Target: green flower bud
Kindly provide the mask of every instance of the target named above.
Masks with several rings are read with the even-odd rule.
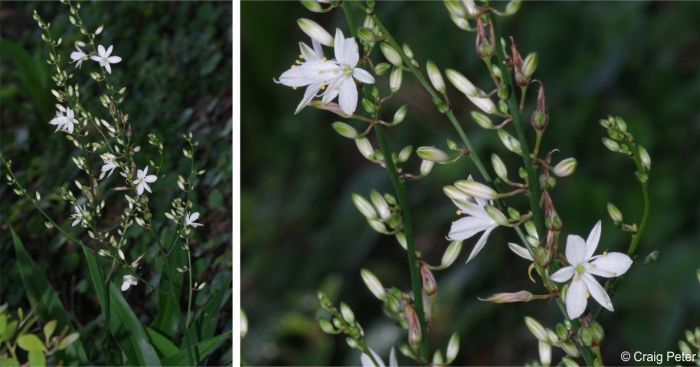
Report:
[[[401,163],[408,161],[411,155],[413,150],[412,146],[406,146],[399,152],[398,159]]]
[[[530,78],[534,73],[537,67],[538,61],[537,54],[535,53],[529,53],[523,61],[522,72],[526,78]]]
[[[349,306],[345,303],[341,301],[340,308],[341,314],[344,320],[349,324],[354,324],[355,320],[355,316],[353,312]]]
[[[615,224],[621,223],[623,220],[623,216],[620,210],[612,203],[608,202],[607,205],[607,210],[610,217],[612,219]]]
[[[547,334],[545,329],[538,321],[531,317],[527,316],[525,320],[526,325],[530,332],[540,341],[547,341]]]
[[[446,351],[446,364],[451,364],[455,359],[459,351],[460,347],[460,339],[458,333],[453,333],[448,343]]]
[[[363,41],[367,43],[375,42],[376,38],[374,34],[371,30],[371,29],[364,27],[360,27],[358,30],[358,37]]]
[[[613,152],[621,152],[621,146],[615,141],[606,137],[602,137],[602,141],[606,148],[607,148]]]
[[[373,189],[370,195],[370,199],[379,215],[380,219],[387,220],[391,216],[391,212],[388,204],[384,198],[380,193]]]
[[[424,160],[421,162],[420,171],[421,176],[427,176],[431,171],[434,166],[434,162],[426,160]]]
[[[444,94],[446,92],[446,88],[445,83],[440,71],[436,65],[430,60],[426,64],[426,68],[428,76],[434,88],[440,92]]]
[[[486,115],[480,112],[475,111],[471,111],[470,115],[474,121],[475,122],[480,126],[483,128],[488,129],[494,129],[495,127],[492,122],[490,118]]]
[[[455,183],[455,187],[456,187],[463,192],[472,197],[477,197],[485,199],[494,199],[497,195],[496,191],[488,186],[472,180],[460,180]]]
[[[649,170],[651,166],[651,160],[650,156],[648,152],[643,146],[639,145],[638,147],[639,151],[639,155],[642,167],[646,169],[647,170]]]
[[[402,105],[395,113],[392,122],[393,124],[397,124],[401,123],[404,119],[406,115],[407,111],[407,105]]]
[[[402,83],[402,79],[403,73],[401,68],[394,68],[391,73],[390,75],[390,79],[389,86],[390,84],[390,89],[393,93],[397,92],[400,88]]]
[[[374,296],[378,299],[383,301],[386,297],[385,288],[379,280],[373,273],[366,269],[361,269],[361,275],[362,279],[367,287]]]
[[[517,139],[503,129],[497,131],[498,136],[504,146],[510,151],[519,155],[522,155],[522,151],[520,143]]]
[[[410,59],[413,59],[414,57],[413,51],[412,50],[408,44],[404,43],[402,46],[403,53]]]
[[[314,0],[301,0],[302,5],[310,11],[318,13],[322,12],[323,10],[321,6],[318,1]]]
[[[508,16],[514,15],[519,9],[521,5],[522,1],[523,0],[511,0],[506,7],[504,14]]]
[[[371,144],[367,138],[357,138],[359,139],[355,139],[355,142],[357,147],[359,151],[365,158],[370,159],[374,154],[374,149]]]
[[[500,179],[504,181],[508,181],[507,174],[507,168],[504,163],[498,155],[494,154],[492,154],[491,159],[492,165],[494,170],[496,174]]]
[[[391,64],[384,62],[383,62],[376,64],[374,68],[375,74],[377,74],[379,76],[383,75],[391,68]]]
[[[381,43],[380,48],[382,53],[387,60],[392,64],[397,67],[402,65],[402,59],[400,55],[397,50],[395,50],[392,46],[387,43]]]
[[[501,211],[494,207],[490,205],[486,205],[485,208],[486,211],[493,220],[498,224],[502,226],[506,226],[508,225],[508,221],[506,217]]]
[[[565,177],[571,175],[575,171],[577,164],[576,158],[566,158],[560,162],[553,168],[553,172],[556,176],[561,177]]]
[[[333,129],[340,135],[347,138],[353,139],[357,138],[359,134],[358,133],[352,126],[346,123],[339,121],[337,121],[332,124]]]
[[[325,333],[330,334],[337,334],[339,331],[335,329],[331,323],[328,320],[324,319],[319,319],[318,322],[320,327]]]
[[[369,201],[362,196],[358,194],[354,193],[352,196],[353,203],[356,207],[366,218],[371,219],[375,219],[379,217],[374,207]]]
[[[310,37],[323,45],[331,47],[333,46],[334,39],[326,30],[317,23],[309,19],[304,18],[300,18],[297,22],[302,31]]]
[[[423,146],[425,147],[419,147],[416,152],[419,157],[424,160],[440,163],[445,163],[449,161],[450,157],[443,151],[437,148],[433,147]]]

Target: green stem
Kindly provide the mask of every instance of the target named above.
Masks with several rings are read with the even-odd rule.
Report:
[[[390,175],[393,187],[397,196],[399,206],[401,211],[403,228],[407,244],[408,259],[414,302],[414,308],[418,317],[421,329],[422,337],[419,353],[419,359],[422,361],[427,361],[429,357],[429,335],[425,318],[425,313],[423,308],[422,285],[419,272],[419,267],[415,247],[412,219],[410,208],[408,202],[405,188],[400,178],[382,126],[377,124],[374,130],[378,139],[382,153],[386,162],[386,167]],[[342,2],[342,8],[345,15],[353,37],[357,37],[355,24],[348,1]],[[378,111],[372,119],[379,120]],[[402,57],[405,57],[401,48],[394,46],[397,50],[401,50]],[[375,20],[377,24],[381,24],[375,15]]]

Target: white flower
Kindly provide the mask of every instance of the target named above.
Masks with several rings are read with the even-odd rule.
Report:
[[[72,62],[76,62],[76,67],[79,69],[83,61],[87,60],[87,54],[77,45],[75,45],[77,51],[73,51],[70,55]]]
[[[601,222],[598,221],[585,241],[580,236],[572,235],[567,236],[566,257],[570,265],[560,269],[549,277],[553,280],[561,283],[573,278],[566,294],[565,302],[568,315],[572,319],[578,318],[585,310],[589,294],[602,306],[613,312],[613,305],[606,291],[592,275],[596,275],[607,278],[616,277],[623,274],[629,269],[633,262],[628,255],[618,252],[605,253],[601,255],[593,256],[599,242],[601,231]]]
[[[297,61],[298,65],[294,65],[280,76],[279,80],[274,82],[295,88],[305,86],[307,87],[303,98],[295,110],[295,114],[305,107],[318,93],[327,82],[335,77],[333,70],[339,73],[337,70],[339,66],[336,62],[327,60],[324,56],[321,46],[316,40],[312,40],[313,49],[303,42],[299,43],[301,54],[301,58],[305,62]]]
[[[76,205],[74,207],[74,214],[70,217],[75,221],[71,222],[73,227],[77,225],[86,220],[88,213],[84,206]]]
[[[110,64],[114,64],[118,63],[122,61],[121,57],[117,56],[110,56],[112,52],[113,47],[111,44],[106,50],[102,45],[98,45],[98,55],[94,55],[89,58],[99,63],[101,67],[105,68],[108,73],[111,74],[111,68]]]
[[[138,170],[137,175],[137,179],[133,181],[133,184],[137,185],[137,191],[138,195],[142,195],[144,189],[150,193],[152,192],[148,183],[152,183],[157,180],[157,176],[153,175],[147,175],[148,171],[148,166],[146,166],[144,170]]]
[[[116,157],[110,153],[106,153],[101,156],[104,164],[101,168],[101,172],[105,173],[106,172],[110,172],[107,174],[108,178],[118,166],[116,162],[115,161]]]
[[[195,213],[186,213],[185,218],[185,226],[198,227],[203,225],[200,223],[194,222],[199,218],[200,214],[197,212],[193,212]]]
[[[361,363],[362,367],[376,367],[372,360],[367,354],[363,353],[361,357]],[[398,364],[395,351],[392,347],[389,359],[389,367],[398,367]],[[376,361],[379,365],[379,367],[386,367],[386,366],[380,356],[370,348],[368,348],[370,352]]]
[[[341,30],[336,28],[336,34],[334,40],[334,51],[336,60],[340,67],[340,75],[329,84],[327,91],[323,95],[322,102],[326,104],[338,97],[341,110],[347,115],[352,115],[357,107],[358,99],[358,92],[354,79],[366,84],[372,84],[376,81],[370,73],[363,69],[355,67],[359,61],[359,48],[357,43],[354,38],[345,38]]]
[[[52,125],[56,125],[57,127],[56,131],[62,131],[68,133],[73,133],[74,129],[74,125],[78,123],[78,121],[75,117],[74,111],[69,107],[64,107],[60,105],[56,105],[57,109],[56,115],[49,123]]]
[[[487,211],[486,206],[492,204],[492,202],[478,197],[472,197],[464,195],[462,198],[450,197],[454,204],[460,209],[461,213],[466,214],[466,216],[452,223],[448,237],[449,241],[464,241],[483,231],[483,233],[477,242],[470,254],[467,262],[471,261],[484,247],[489,236],[493,229],[500,225]]]
[[[124,275],[123,278],[123,282],[121,286],[121,290],[122,292],[128,290],[132,285],[134,286],[138,284],[138,282],[137,278],[132,275]]]

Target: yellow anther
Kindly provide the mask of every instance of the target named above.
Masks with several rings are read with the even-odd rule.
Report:
[[[588,292],[586,292],[585,298],[588,299],[590,298],[590,293]]]
[[[457,210],[456,213],[458,216],[462,215],[463,212],[461,210]]]

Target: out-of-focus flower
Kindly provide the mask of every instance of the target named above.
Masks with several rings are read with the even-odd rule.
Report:
[[[148,183],[152,183],[157,180],[157,176],[153,175],[148,175],[148,166],[146,166],[144,170],[137,170],[137,179],[133,181],[133,184],[137,185],[137,191],[138,195],[142,195],[144,189],[150,193],[152,192]]]
[[[114,47],[111,45],[105,50],[104,45],[98,45],[98,55],[94,55],[89,58],[97,62],[111,75],[111,68],[110,64],[114,64],[118,63],[122,61],[121,57],[117,56],[110,56]]]

